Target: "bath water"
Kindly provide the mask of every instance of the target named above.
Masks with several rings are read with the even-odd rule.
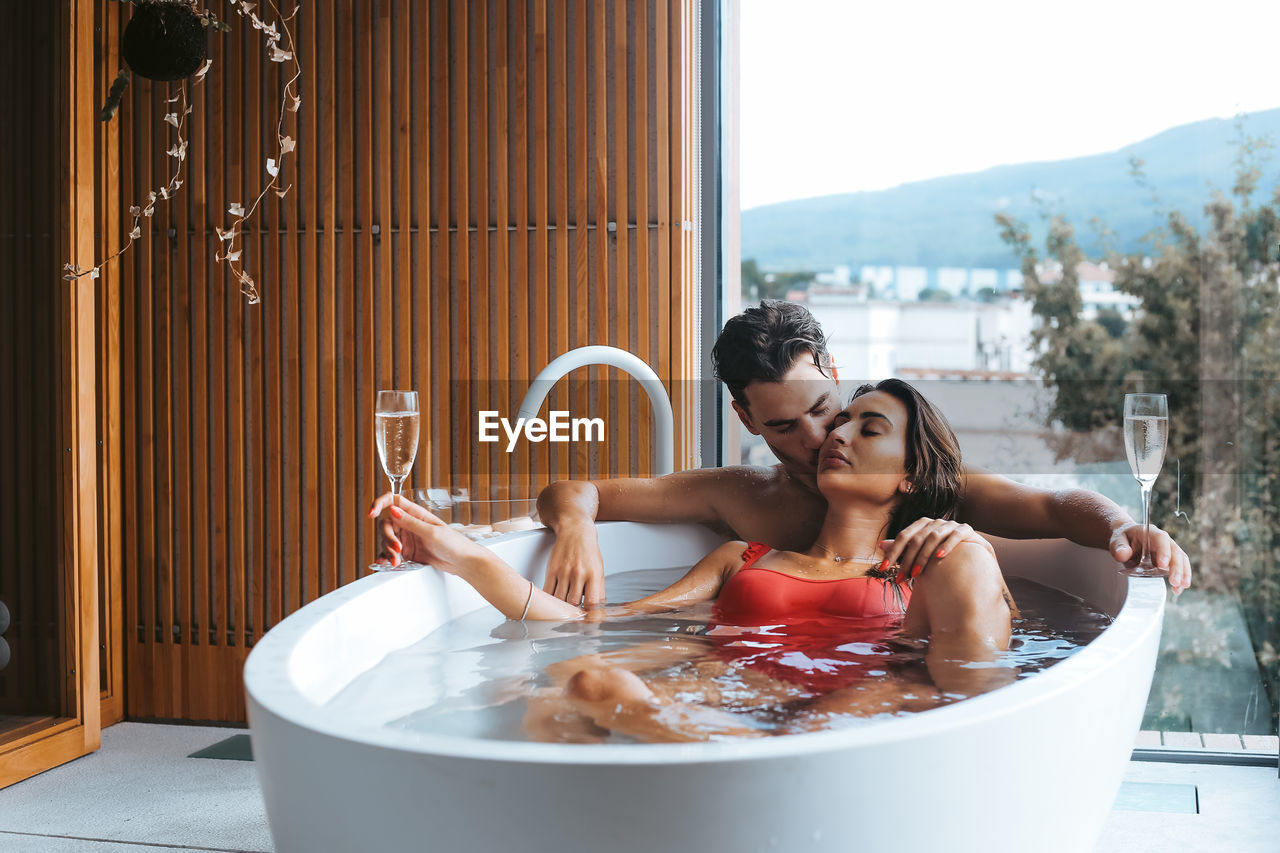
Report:
[[[886,715],[925,711],[1031,676],[1075,653],[1109,625],[1110,617],[1077,598],[1017,577],[1007,580],[1021,616],[1014,620],[1010,649],[991,661],[965,663],[973,689],[944,691],[934,686],[926,660],[927,642],[854,625],[832,642],[827,656],[808,646],[801,652],[786,652],[781,659],[800,657],[801,668],[827,680],[833,673],[839,680],[838,702],[831,702],[831,688],[771,677],[739,662],[741,646],[770,646],[770,629],[753,629],[746,637],[724,639],[725,628],[713,626],[711,603],[659,614],[628,615],[597,622],[513,622],[487,606],[449,622],[411,646],[393,652],[334,696],[327,707],[345,716],[406,733],[498,740],[629,743],[637,739],[598,728],[563,697],[564,662],[583,654],[630,665],[661,696],[681,707],[710,706],[733,715],[734,722],[761,736],[867,724]],[[682,576],[687,569],[633,571],[609,576],[610,597],[628,602],[661,589]],[[736,656],[716,652],[727,644],[740,647]]]

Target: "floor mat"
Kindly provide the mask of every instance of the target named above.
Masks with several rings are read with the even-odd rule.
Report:
[[[250,735],[246,734],[237,734],[191,754],[187,757],[194,758],[201,758],[249,761],[253,760]]]

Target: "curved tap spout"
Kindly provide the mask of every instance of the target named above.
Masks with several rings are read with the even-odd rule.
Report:
[[[588,346],[572,350],[556,358],[541,371],[532,383],[521,404],[517,417],[527,420],[535,417],[556,381],[576,368],[592,365],[603,365],[615,367],[629,374],[639,382],[649,396],[654,422],[654,453],[656,461],[656,475],[660,476],[674,472],[674,424],[673,411],[664,386],[654,371],[642,360],[631,352],[608,346]]]

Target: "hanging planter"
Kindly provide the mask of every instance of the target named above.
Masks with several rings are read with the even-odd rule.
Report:
[[[141,220],[153,216],[156,202],[168,200],[182,185],[181,173],[189,143],[185,136],[186,118],[193,111],[187,100],[187,82],[198,85],[212,67],[208,43],[210,31],[229,32],[230,27],[196,0],[118,0],[134,7],[122,37],[121,51],[124,64],[111,87],[99,117],[105,122],[114,116],[133,75],[160,82],[180,81],[177,92],[170,97],[164,120],[173,143],[166,153],[175,161],[168,183],[147,193],[146,202],[129,207],[133,222],[128,241],[114,254],[86,270],[73,263],[64,264],[64,279],[99,278],[103,266],[129,249],[142,235]],[[288,23],[300,11],[298,5],[285,17],[272,0],[266,0],[264,10],[271,9],[270,23],[256,12],[259,3],[242,0],[227,0],[230,7],[264,37],[268,60],[279,63],[292,62],[295,72],[283,88],[278,124],[276,157],[268,158],[263,167],[269,178],[248,208],[239,202],[230,203],[227,213],[231,218],[228,229],[216,228],[222,248],[215,259],[226,264],[251,305],[261,301],[257,285],[241,264],[243,223],[251,218],[269,191],[283,198],[293,185],[281,187],[279,179],[284,157],[295,149],[295,141],[282,133],[286,112],[298,112],[302,102],[296,86],[301,73]]]
[[[137,4],[123,34],[121,55],[134,74],[156,81],[172,81],[190,77],[198,71],[208,57],[208,34],[210,19],[207,14],[203,17],[191,6],[181,0],[153,0]]]

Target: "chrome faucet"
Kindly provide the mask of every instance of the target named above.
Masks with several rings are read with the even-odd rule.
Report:
[[[587,346],[572,350],[556,358],[541,371],[532,383],[519,408],[518,417],[527,420],[534,419],[557,380],[576,368],[592,365],[603,365],[615,367],[627,373],[639,382],[649,397],[654,423],[654,451],[657,477],[674,472],[674,419],[671,404],[661,380],[648,364],[632,353],[611,346]]]

